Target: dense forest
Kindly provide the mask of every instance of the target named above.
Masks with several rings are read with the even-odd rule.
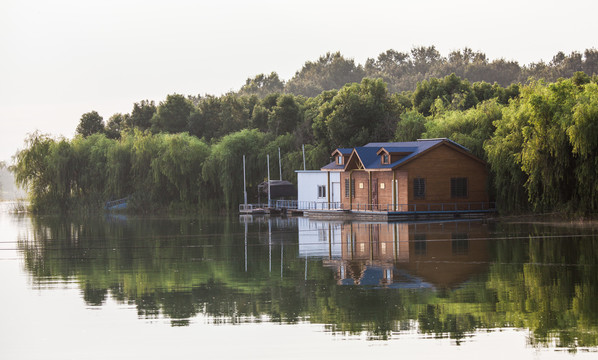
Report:
[[[134,210],[152,211],[166,208],[187,210],[209,205],[232,209],[243,199],[242,155],[247,155],[248,193],[251,199],[257,197],[257,184],[266,178],[266,156],[275,157],[281,149],[283,179],[295,180],[294,170],[303,168],[301,146],[305,145],[307,168],[317,169],[326,164],[334,148],[358,146],[371,141],[406,141],[424,138],[446,137],[462,144],[488,163],[491,176],[490,192],[501,210],[512,212],[538,212],[557,211],[589,213],[598,211],[598,51],[590,48],[583,53],[557,54],[548,65],[542,62],[523,66],[504,59],[489,61],[484,54],[467,49],[452,52],[445,59],[433,47],[412,49],[410,54],[390,50],[360,66],[338,53],[325,55],[315,62],[308,62],[286,83],[275,73],[250,78],[240,90],[219,96],[188,96],[172,94],[158,104],[145,100],[135,103],[129,114],[113,114],[107,122],[95,111],[82,114],[75,139],[56,138],[35,132],[26,139],[26,147],[17,153],[12,168],[18,183],[28,187],[33,211],[67,211],[74,208],[99,208],[104,201],[129,196]],[[278,163],[271,160],[271,174],[278,174]]]

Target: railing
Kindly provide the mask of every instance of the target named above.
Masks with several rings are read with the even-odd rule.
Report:
[[[276,207],[281,208],[293,209],[306,210],[335,210],[340,209],[341,205],[340,202],[328,202],[308,201],[286,200],[276,200]]]
[[[403,212],[449,212],[472,211],[496,211],[496,204],[493,202],[451,202],[449,203],[434,203],[412,204],[382,204],[354,203],[350,205],[345,204],[340,208],[344,210],[369,211]]]
[[[402,204],[380,204],[364,203],[342,204],[339,202],[326,202],[308,201],[286,200],[276,200],[271,202],[270,208],[285,209],[312,210],[343,210],[366,211],[405,212],[419,213],[424,212],[432,213],[439,212],[473,212],[482,211],[487,212],[496,211],[496,204],[493,202],[460,202],[438,203]],[[250,212],[262,209],[269,209],[268,204],[239,204],[239,212]]]
[[[271,202],[271,206],[269,208],[268,204],[239,204],[239,212],[251,212],[256,211],[262,209],[274,208],[279,209],[287,209],[310,210],[336,210],[341,209],[341,202],[324,202],[308,201],[286,200],[275,200]]]
[[[269,207],[268,206],[267,204],[261,204],[257,203],[259,204],[239,204],[239,211],[242,212],[248,212],[260,209],[264,209]]]

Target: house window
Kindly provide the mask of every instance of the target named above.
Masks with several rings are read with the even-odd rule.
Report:
[[[468,183],[467,178],[451,178],[451,197],[454,198],[464,198],[468,196]]]
[[[350,181],[349,179],[345,179],[345,198],[349,198],[350,190]]]
[[[343,157],[344,156],[341,155],[337,156],[337,163],[338,165],[342,165],[343,163]]]
[[[361,181],[359,184],[359,188],[362,189],[364,188],[364,185]]]
[[[385,189],[385,183],[380,183],[380,189]]]
[[[390,164],[390,158],[388,154],[383,154],[382,157],[382,164]]]
[[[414,178],[413,181],[413,188],[414,198],[417,199],[425,199],[426,191],[426,183],[424,178]]]
[[[318,185],[318,198],[325,198],[326,196],[326,186],[324,185]]]
[[[350,179],[345,179],[345,198],[349,198],[349,194],[351,194],[351,197],[355,198],[355,181],[354,179],[348,180]]]

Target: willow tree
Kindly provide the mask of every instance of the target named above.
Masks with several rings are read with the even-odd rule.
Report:
[[[576,196],[579,200],[580,207],[589,211],[594,211],[598,210],[598,104],[598,85],[595,83],[590,83],[583,86],[583,91],[578,94],[573,109],[571,125],[567,129],[567,134],[572,145],[576,163],[575,174],[577,185],[575,189]]]
[[[527,124],[529,115],[524,108],[519,107],[518,102],[513,102],[510,106],[504,109],[502,118],[497,120],[493,123],[496,128],[491,138],[484,143],[484,149],[493,174],[494,189],[496,190],[496,198],[498,205],[501,210],[514,211],[520,211],[528,209],[528,196],[524,185],[527,180],[527,175],[521,168],[521,161],[523,142],[524,141],[523,130]]]
[[[69,204],[71,187],[74,176],[74,169],[72,151],[69,143],[63,139],[56,140],[47,135],[35,132],[26,139],[26,147],[18,152],[15,156],[16,164],[10,168],[14,174],[17,184],[28,190],[31,203],[31,209],[36,212],[52,209],[63,211],[67,209]]]
[[[226,208],[231,208],[234,204],[239,202],[243,195],[243,155],[246,154],[246,177],[248,181],[248,194],[252,194],[256,188],[257,184],[267,177],[265,147],[271,137],[256,130],[245,130],[224,136],[219,142],[213,145],[209,156],[206,160],[202,172],[203,177],[211,192],[223,197]]]
[[[483,147],[484,143],[492,136],[495,130],[494,123],[502,118],[502,106],[498,104],[496,100],[490,100],[479,104],[474,108],[463,111],[448,111],[425,123],[426,132],[422,136],[426,138],[434,138],[445,137],[457,142],[471,150],[473,154],[482,159],[486,160],[486,154]]]
[[[574,171],[575,165],[572,154],[572,147],[565,131],[572,123],[572,110],[575,104],[576,94],[579,90],[570,80],[564,80],[549,85],[539,82],[531,84],[523,89],[520,106],[528,114],[527,123],[523,129],[523,145],[521,155],[521,168],[528,176],[526,187],[533,207],[537,210],[550,210],[571,200],[575,182]]]
[[[176,195],[181,203],[192,204],[197,204],[200,200],[202,180],[202,167],[205,160],[210,153],[210,149],[208,145],[195,137],[191,136],[186,133],[167,135],[162,136],[161,147],[152,164],[154,176],[163,175],[176,190]],[[168,199],[172,201],[175,199]]]

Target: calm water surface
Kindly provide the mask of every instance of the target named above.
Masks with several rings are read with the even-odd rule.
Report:
[[[0,213],[0,272],[2,279],[0,302],[0,359],[98,359],[221,358],[226,359],[347,358],[420,356],[441,358],[598,358],[598,230],[541,224],[474,221],[398,223],[350,223],[311,221],[306,218],[278,218],[225,216],[153,217],[106,216],[89,218],[40,217],[8,214],[5,203]]]

